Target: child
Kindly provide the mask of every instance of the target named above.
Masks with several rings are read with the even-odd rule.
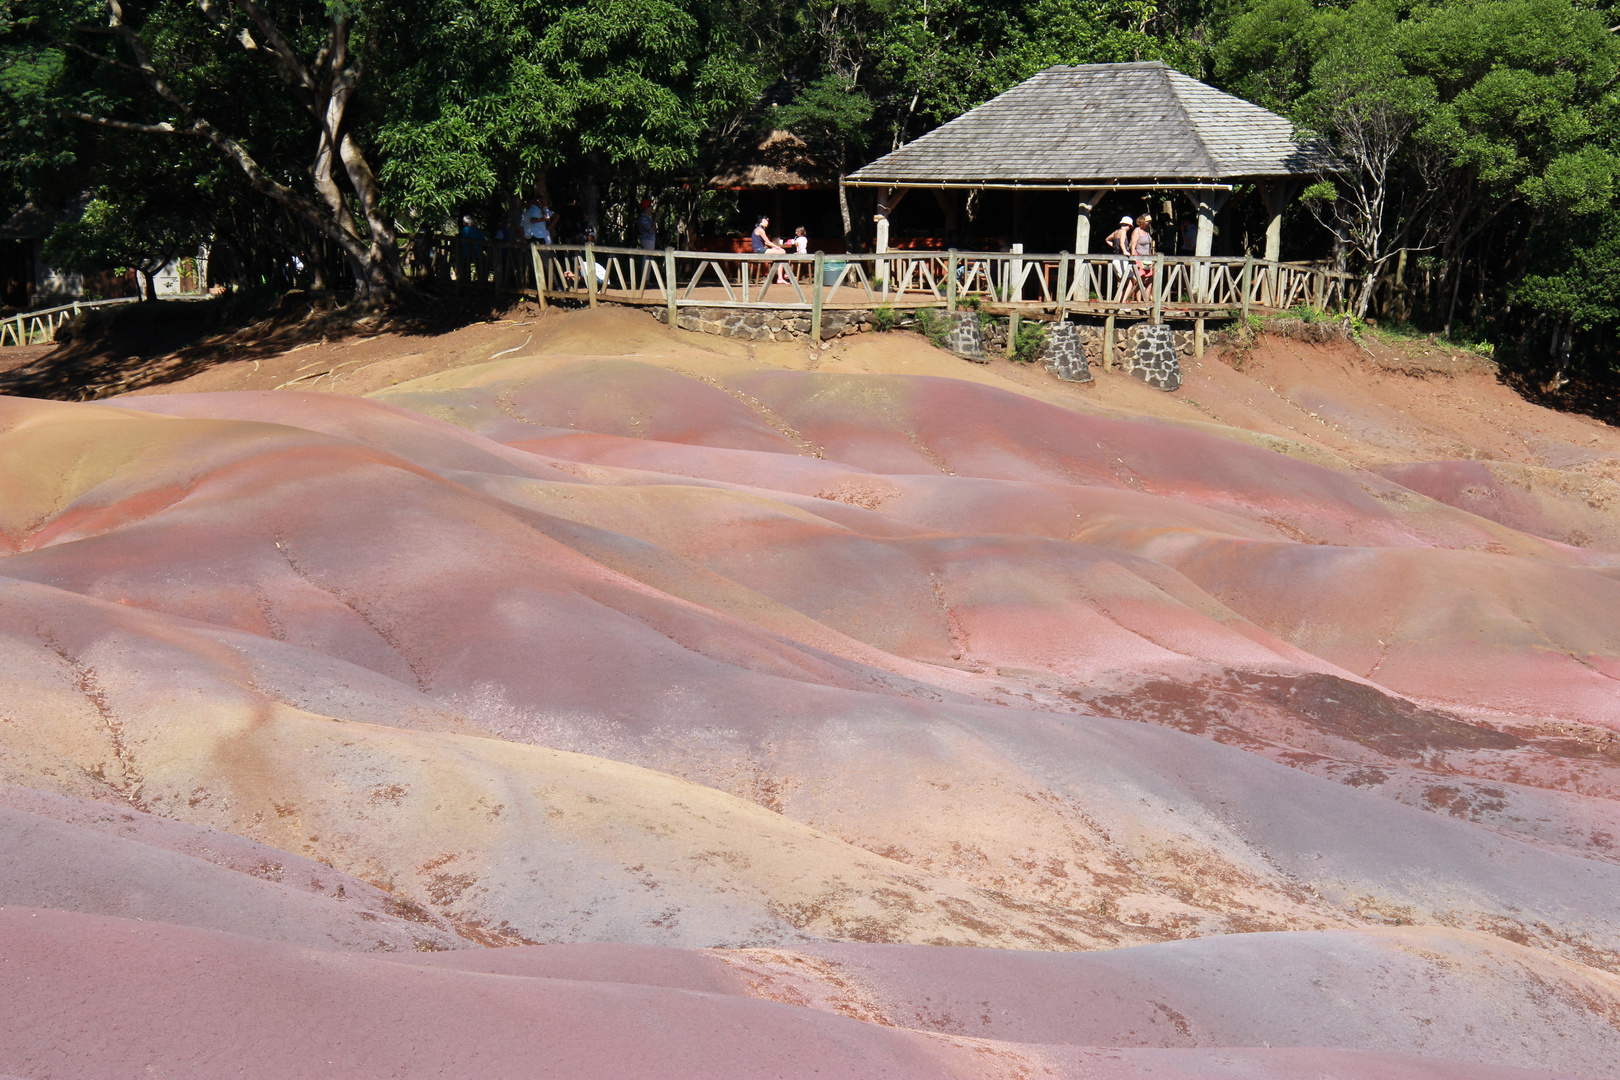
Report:
[[[794,237],[789,241],[794,253],[801,256],[807,254],[808,246],[808,239],[805,227],[801,226],[796,228]],[[799,276],[799,268],[795,268],[795,277]]]

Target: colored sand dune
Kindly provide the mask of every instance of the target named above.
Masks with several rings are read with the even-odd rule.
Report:
[[[1620,1052],[1620,542],[1610,481],[1506,463],[1403,461],[1370,468],[1197,425],[1082,410],[955,378],[668,365],[562,355],[463,367],[359,399],[285,392],[179,394],[76,405],[0,397],[0,1075],[672,1076],[1475,1077],[1614,1075]]]

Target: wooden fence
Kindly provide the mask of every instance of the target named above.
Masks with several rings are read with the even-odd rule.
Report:
[[[455,286],[491,288],[558,299],[669,307],[769,309],[817,312],[828,309],[955,307],[971,303],[998,313],[1047,318],[1089,313],[1161,320],[1239,317],[1308,305],[1319,310],[1342,310],[1354,303],[1357,281],[1327,264],[1270,262],[1252,258],[1155,256],[1144,261],[1104,255],[961,252],[898,252],[828,256],[766,255],[520,243],[443,238],[413,254],[413,273]]]
[[[78,301],[62,306],[19,313],[0,322],[0,347],[48,343],[54,342],[57,332],[62,325],[85,310],[100,307],[135,302],[138,296],[96,301]]]

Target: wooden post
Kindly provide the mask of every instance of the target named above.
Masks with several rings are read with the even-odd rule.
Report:
[[[1074,253],[1082,257],[1090,252],[1091,214],[1100,198],[1104,194],[1104,190],[1081,191],[1078,196],[1077,217]]]
[[[1162,321],[1162,309],[1164,266],[1162,254],[1155,254],[1154,259],[1153,284],[1152,291],[1152,322],[1159,325]]]
[[[1241,315],[1243,322],[1242,332],[1246,338],[1248,334],[1248,322],[1250,310],[1250,297],[1252,286],[1254,260],[1252,255],[1246,254],[1243,269],[1241,273]]]
[[[1006,348],[1006,352],[1009,358],[1014,357],[1016,350],[1016,343],[1020,322],[1020,314],[1015,310],[1009,315]]]
[[[813,344],[819,348],[822,340],[823,285],[825,254],[819,250],[814,254],[811,318],[811,331]]]
[[[1056,315],[1059,322],[1063,321],[1066,316],[1066,304],[1069,281],[1069,252],[1061,252],[1059,256],[1059,262],[1056,307]]]
[[[1407,264],[1408,249],[1403,246],[1399,252],[1391,296],[1393,303],[1383,312],[1386,318],[1392,317],[1397,321],[1402,321],[1407,317],[1405,276]]]
[[[1105,371],[1111,371],[1113,366],[1115,327],[1115,315],[1111,313],[1105,316],[1103,350],[1103,365]]]
[[[1204,353],[1205,343],[1205,320],[1198,317],[1195,321],[1194,336],[1194,353],[1195,359],[1201,359]]]
[[[1010,303],[1022,299],[1023,265],[1022,257],[1024,246],[1022,242],[1012,243],[1012,256],[1008,263],[1008,279],[1006,283],[1006,302]],[[1017,296],[1013,295],[1016,288]]]
[[[1290,177],[1279,177],[1259,184],[1268,217],[1265,246],[1265,261],[1274,263],[1280,261],[1280,249],[1282,218],[1287,205],[1293,199],[1299,188],[1300,180]]]
[[[588,300],[588,306],[594,309],[597,305],[597,290],[596,267],[594,259],[594,245],[588,241],[585,245],[585,265],[584,270],[587,282]]]
[[[946,306],[947,312],[954,312],[957,307],[957,286],[956,273],[958,265],[958,250],[953,248],[948,250],[947,265]]]
[[[547,307],[545,274],[544,265],[540,256],[538,242],[531,241],[530,246],[537,297],[537,304],[543,309]]]
[[[674,247],[666,247],[664,261],[665,269],[664,273],[667,304],[668,324],[673,328],[677,321],[676,259]]]
[[[1211,266],[1205,261],[1210,257],[1215,229],[1215,216],[1230,197],[1231,191],[1210,191],[1205,190],[1197,192],[1197,223],[1194,255],[1196,260],[1193,279],[1193,302],[1206,305],[1209,300]]]

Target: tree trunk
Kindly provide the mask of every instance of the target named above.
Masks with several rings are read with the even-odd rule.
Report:
[[[201,138],[242,171],[255,189],[276,201],[295,220],[335,242],[349,260],[355,277],[357,298],[369,303],[385,302],[404,286],[392,222],[380,212],[380,193],[375,177],[350,132],[344,130],[348,107],[362,73],[361,63],[349,53],[350,17],[336,14],[328,23],[326,40],[312,67],[304,63],[274,21],[252,0],[236,0],[235,5],[257,28],[257,36],[232,25],[221,6],[209,0],[197,0],[197,9],[248,53],[271,67],[317,127],[316,149],[309,173],[320,203],[286,186],[266,172],[242,145],[203,116],[194,103],[186,100],[156,69],[145,39],[125,22],[121,0],[107,0],[109,20],[106,32],[125,42],[135,57],[134,69],[180,119],[152,124],[136,123],[67,110],[63,114],[101,126],[150,134],[189,135]],[[366,219],[368,236],[362,236],[347,201],[333,179],[334,156],[340,159]],[[98,60],[127,68],[131,66],[83,49]]]
[[[1355,315],[1358,320],[1365,320],[1379,277],[1379,270],[1374,268],[1368,270],[1364,278],[1363,285],[1357,300]]]
[[[144,282],[143,301],[155,301],[156,299],[154,276],[153,272],[141,267],[138,272]]]
[[[1555,363],[1555,369],[1552,377],[1544,387],[1544,392],[1551,393],[1556,392],[1569,383],[1568,373],[1572,346],[1573,331],[1572,320],[1567,319],[1560,325],[1555,325],[1551,348]]]

